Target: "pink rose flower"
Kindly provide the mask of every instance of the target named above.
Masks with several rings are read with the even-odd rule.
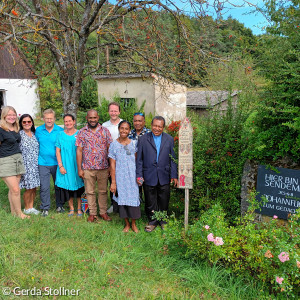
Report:
[[[215,240],[213,235],[211,232],[207,237],[208,241],[214,242],[213,241]]]
[[[275,215],[274,214],[273,219],[278,219],[278,217],[279,216]]]
[[[223,245],[224,243],[222,238],[220,237],[216,237],[214,241],[214,244],[217,246]]]
[[[278,256],[279,260],[282,262],[288,261],[289,259],[289,254],[286,252],[281,252]]]
[[[210,227],[208,225],[205,225],[204,227],[207,231]]]
[[[276,280],[276,281],[278,284],[282,284],[282,283],[284,279],[285,278],[279,277],[277,275]]]
[[[300,268],[300,261],[297,261],[297,267]]]

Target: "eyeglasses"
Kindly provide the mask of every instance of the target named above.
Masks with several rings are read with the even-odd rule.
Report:
[[[32,121],[22,121],[22,124],[32,124]]]
[[[126,154],[129,155],[131,155],[131,151],[129,150],[128,145],[125,145],[124,148],[126,150]]]
[[[135,114],[134,112],[134,116],[139,115],[139,116],[143,116],[144,118],[144,114],[140,112],[136,112]]]

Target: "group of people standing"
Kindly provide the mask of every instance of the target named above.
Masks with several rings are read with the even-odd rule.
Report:
[[[141,217],[140,203],[143,192],[145,197],[145,211],[149,221],[145,228],[146,232],[151,232],[159,225],[163,228],[164,222],[155,218],[155,211],[167,211],[170,197],[170,183],[174,182],[177,187],[177,167],[175,162],[174,141],[172,137],[163,132],[165,121],[163,117],[159,116],[154,117],[151,124],[151,131],[145,127],[145,118],[143,113],[135,113],[133,117],[133,129],[128,121],[120,119],[120,107],[118,103],[111,102],[108,109],[110,120],[100,125],[98,112],[92,109],[88,111],[86,117],[87,125],[78,131],[75,127],[76,122],[74,116],[68,114],[64,115],[64,129],[55,124],[55,112],[50,109],[44,111],[43,116],[44,124],[35,129],[34,122],[31,116],[27,114],[21,116],[19,122],[14,108],[9,106],[3,108],[0,123],[0,176],[9,188],[8,196],[12,214],[26,219],[29,214],[40,214],[33,206],[37,187],[40,186],[41,210],[42,216],[48,216],[50,207],[50,179],[52,175],[55,186],[56,212],[64,212],[64,202],[69,202],[69,216],[73,216],[76,212],[79,217],[83,214],[81,207],[81,196],[85,189],[89,210],[88,222],[95,222],[99,217],[106,221],[112,220],[107,213],[112,211],[117,212],[125,221],[124,233],[131,229],[135,232],[139,232],[135,221]],[[110,187],[112,206],[108,210],[107,203],[108,198],[107,193],[108,180],[110,180]],[[23,195],[24,201],[24,214],[21,209],[20,188],[26,189]],[[100,213],[97,213],[96,186],[98,190],[98,202]],[[77,198],[77,210],[74,209],[74,198]]]

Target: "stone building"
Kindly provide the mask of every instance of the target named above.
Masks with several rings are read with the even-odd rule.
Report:
[[[230,97],[234,108],[235,108],[237,104],[238,96],[239,91],[235,91],[230,95],[228,91],[210,91],[206,90],[204,91],[187,91],[187,107],[192,109],[196,112],[201,116],[205,116],[210,109],[218,109],[221,113],[227,110],[228,106],[228,101]]]
[[[134,99],[137,101],[137,105],[140,106],[145,101],[144,110],[146,114],[152,113],[152,115],[162,115],[166,120],[167,124],[174,120],[182,120],[186,115],[186,94],[187,90],[186,86],[182,85],[150,72],[145,72],[141,73],[109,74],[98,74],[93,77],[97,81],[99,102],[104,98],[111,101],[116,94],[120,96],[121,100],[128,104]]]

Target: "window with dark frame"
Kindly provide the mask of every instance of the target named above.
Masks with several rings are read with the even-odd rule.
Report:
[[[135,101],[135,98],[122,98],[120,99],[122,103],[123,103],[125,108],[128,107],[129,107],[133,105]]]

